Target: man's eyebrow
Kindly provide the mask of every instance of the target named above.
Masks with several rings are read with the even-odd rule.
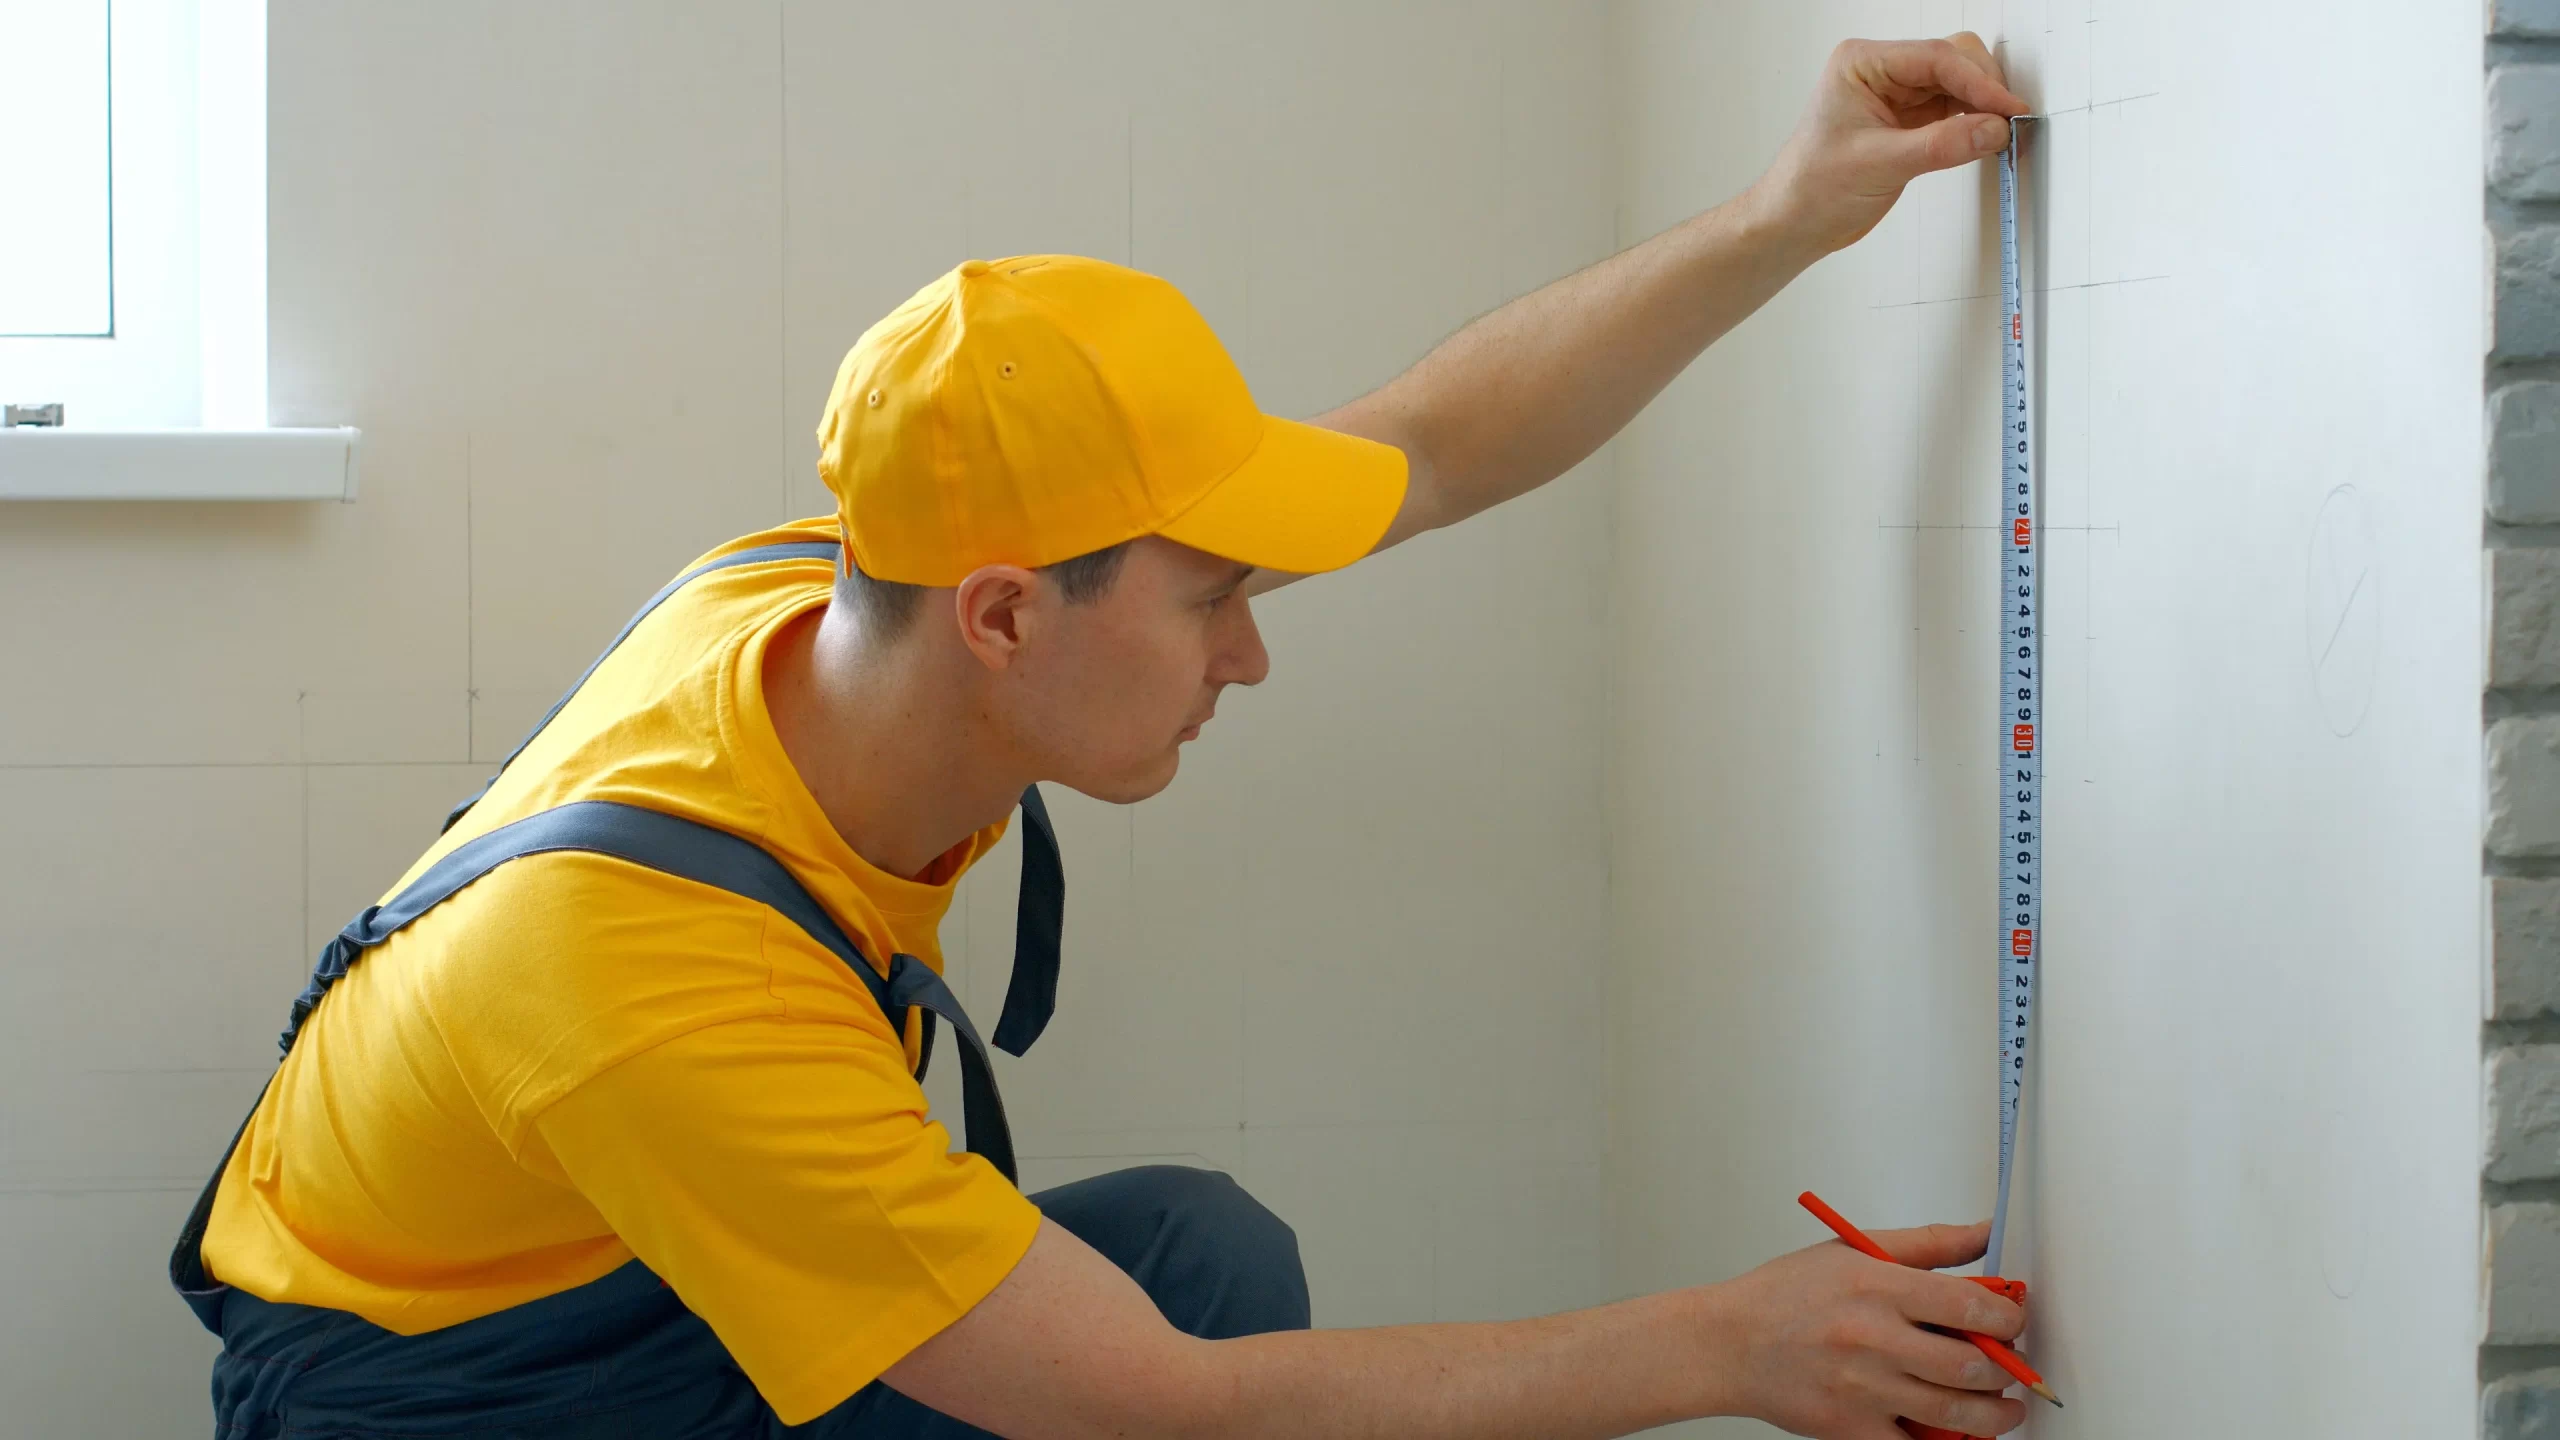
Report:
[[[1235,589],[1247,581],[1258,567],[1241,562],[1233,562],[1233,568],[1212,589],[1212,593],[1221,593]]]

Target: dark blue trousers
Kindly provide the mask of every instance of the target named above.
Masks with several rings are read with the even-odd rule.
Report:
[[[402,1337],[346,1312],[266,1302],[233,1289],[223,1296],[213,1394],[218,1440],[738,1440],[956,1440],[987,1435],[875,1382],[805,1427],[782,1427],[710,1330],[655,1275],[636,1261],[589,1285],[424,1335]],[[1033,1195],[1044,1216],[1081,1238],[1132,1276],[1178,1330],[1212,1340],[1309,1326],[1309,1300],[1294,1233],[1223,1173],[1175,1167],[1146,1167],[1111,1174]]]

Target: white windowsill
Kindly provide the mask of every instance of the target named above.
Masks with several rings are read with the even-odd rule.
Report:
[[[237,430],[95,430],[16,427],[0,429],[0,500],[355,500],[359,431],[354,428]]]

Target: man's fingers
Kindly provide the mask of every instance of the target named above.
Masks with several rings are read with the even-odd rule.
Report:
[[[1890,133],[1887,137],[1897,145],[1901,166],[1912,176],[1953,168],[1998,153],[2009,142],[2010,122],[2005,118],[1977,113],[1955,115],[1917,130]]]
[[[1911,1327],[1907,1342],[1895,1354],[1905,1373],[1921,1380],[1950,1389],[1999,1393],[2017,1382],[1968,1340]]]
[[[1872,1233],[1877,1243],[1900,1263],[1924,1269],[1941,1269],[1979,1259],[1987,1248],[1989,1225],[1987,1221],[1965,1226],[1938,1224]]]
[[[1970,1436],[1997,1436],[2019,1427],[2025,1420],[2024,1402],[1974,1391],[1950,1389],[1911,1379],[1890,1397],[1899,1415]]]
[[[2012,1339],[2024,1329],[2024,1308],[1982,1286],[1958,1277],[1914,1270],[1899,1293],[1901,1313],[1916,1323],[1977,1332],[2001,1340]]]
[[[1950,38],[1946,43],[1952,52],[1939,67],[1938,77],[1941,87],[1979,110],[2005,115],[2024,114],[2029,109],[2024,100],[2006,87],[2002,69],[1978,35],[1966,30]]]
[[[1963,31],[1947,37],[1948,42],[1973,59],[1977,66],[1997,82],[2004,79],[2001,67],[1979,35],[1970,31]]]
[[[1997,67],[1977,38],[1965,37],[1974,40],[1970,48],[1949,40],[1878,43],[1863,49],[1855,68],[1871,89],[1897,107],[1917,104],[1936,92],[1950,95],[1972,109],[2006,116],[2027,113],[2028,105],[2003,85]]]

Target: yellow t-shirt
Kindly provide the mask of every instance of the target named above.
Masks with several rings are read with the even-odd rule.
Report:
[[[226,1168],[202,1252],[214,1277],[264,1299],[350,1311],[402,1335],[438,1329],[594,1281],[637,1256],[707,1322],[783,1421],[798,1424],[832,1408],[989,1294],[1029,1247],[1038,1211],[982,1158],[952,1153],[911,1071],[913,1033],[899,1037],[845,963],[776,912],[729,893],[596,854],[562,851],[505,863],[361,958],[307,1021]],[[900,950],[940,969],[937,929],[959,875],[1000,836],[1002,824],[973,835],[912,880],[870,866],[835,831],[783,751],[763,698],[763,657],[779,628],[828,600],[833,569],[820,559],[743,565],[697,578],[642,622],[471,812],[389,894],[470,837],[567,801],[604,798],[659,809],[750,838],[780,859],[878,965]],[[714,552],[838,536],[831,518],[745,538]]]

